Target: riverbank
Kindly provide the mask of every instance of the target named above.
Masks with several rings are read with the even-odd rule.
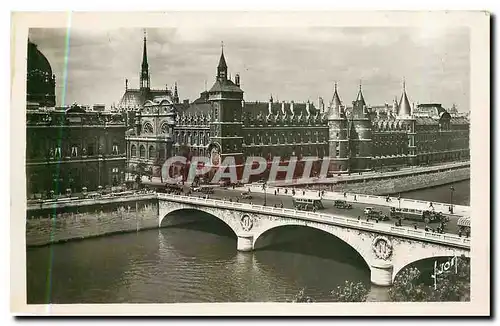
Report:
[[[471,179],[470,178],[470,167],[430,173],[411,175],[406,175],[391,179],[377,180],[362,180],[358,182],[343,183],[339,182],[328,186],[319,184],[309,187],[313,189],[322,189],[326,188],[336,192],[346,192],[370,195],[389,195],[435,187]]]
[[[97,211],[81,213],[58,213],[50,218],[44,217],[27,219],[26,224],[26,247],[36,247],[65,242],[74,241],[120,233],[134,232],[158,227],[158,204],[154,201],[147,201],[127,208],[120,206],[116,209],[112,211]]]

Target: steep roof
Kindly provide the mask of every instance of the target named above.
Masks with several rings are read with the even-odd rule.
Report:
[[[364,97],[362,93],[362,87],[360,83],[358,94],[356,100],[356,101],[362,105],[366,105],[366,103]]]
[[[411,116],[411,108],[406,92],[405,86],[405,82],[403,82],[403,89],[400,101],[398,107],[399,105],[399,109],[398,116],[402,117],[403,116]]]
[[[162,90],[151,90],[148,92],[142,92],[138,89],[126,89],[124,94],[118,104],[118,107],[142,107],[147,100],[157,101],[161,101],[162,99],[171,97],[171,91],[166,89]]]
[[[220,92],[228,92],[239,93],[243,93],[239,86],[238,86],[228,79],[224,79],[222,80],[217,80],[209,91],[209,93]]]

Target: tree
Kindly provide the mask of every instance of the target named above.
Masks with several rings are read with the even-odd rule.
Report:
[[[303,288],[297,293],[292,301],[294,303],[311,303],[315,301],[310,297],[305,294],[305,289]]]
[[[366,301],[369,291],[363,283],[359,282],[345,281],[344,285],[339,285],[336,289],[331,291],[332,296],[335,302],[362,302]]]
[[[135,174],[135,181],[139,188],[142,186],[142,178],[143,176],[147,176],[149,175],[148,170],[149,172],[148,167],[146,163],[141,161],[135,165],[135,167],[131,172],[134,176]]]
[[[427,277],[422,274],[420,270],[414,267],[410,267],[405,269],[397,275],[392,286],[389,290],[389,296],[391,301],[410,302],[450,301],[454,302],[461,301],[470,301],[470,260],[461,257],[457,257],[456,262],[458,268],[452,268],[447,272],[437,275],[436,284],[436,288],[430,275]]]

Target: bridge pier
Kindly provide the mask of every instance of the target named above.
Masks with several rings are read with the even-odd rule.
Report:
[[[370,267],[371,271],[371,282],[376,285],[381,286],[391,286],[392,284],[393,264],[383,261],[377,261],[372,263]]]
[[[237,243],[237,250],[240,251],[246,252],[254,250],[253,249],[253,236],[251,235],[247,235],[243,236],[238,236]]]

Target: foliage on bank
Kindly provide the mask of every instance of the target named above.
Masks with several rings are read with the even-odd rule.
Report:
[[[457,267],[447,272],[436,275],[436,283],[430,282],[432,278],[430,276],[424,276],[418,268],[414,267],[409,267],[402,270],[396,277],[392,286],[389,290],[389,297],[391,302],[449,302],[470,301],[470,260],[458,256],[456,261]],[[369,289],[361,282],[344,281],[346,282],[331,292],[333,302],[364,302],[368,298]],[[314,302],[314,299],[305,293],[305,289],[301,289],[291,302]]]
[[[464,258],[457,257],[457,270],[454,269],[449,272],[436,275],[436,284],[428,284],[428,278],[423,276],[420,270],[414,267],[407,268],[398,274],[395,279],[393,285],[389,290],[389,296],[391,301],[402,302],[447,302],[470,301],[470,261]]]

